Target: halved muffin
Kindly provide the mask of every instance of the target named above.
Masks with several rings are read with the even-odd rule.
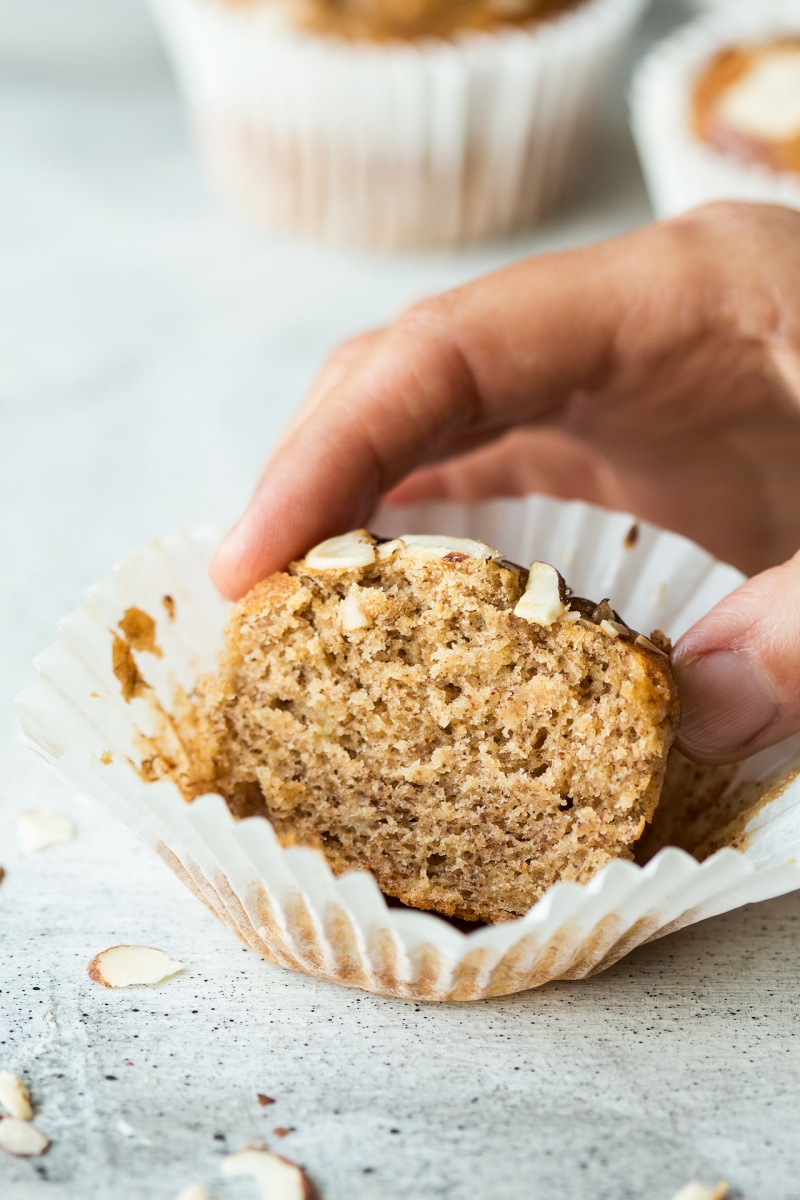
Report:
[[[257,585],[231,612],[219,673],[200,688],[195,791],[220,790],[236,815],[267,815],[282,842],[318,846],[336,874],[359,868],[371,870],[383,892],[408,904],[471,920],[502,921],[522,914],[558,879],[586,881],[610,858],[628,858],[654,811],[678,720],[678,700],[662,634],[651,641],[629,629],[605,601],[595,604],[572,595],[553,566],[534,562],[529,572],[472,539],[409,535],[384,544],[362,530],[318,545],[304,559]]]

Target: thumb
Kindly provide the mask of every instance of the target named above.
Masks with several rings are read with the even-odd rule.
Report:
[[[794,558],[751,579],[717,605],[679,640],[672,658],[683,710],[678,746],[690,758],[703,763],[735,762],[800,731],[800,552]]]

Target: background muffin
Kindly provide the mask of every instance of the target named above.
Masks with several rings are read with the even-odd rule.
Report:
[[[391,0],[335,5],[328,0],[153,0],[212,175],[223,195],[268,226],[291,229],[340,242],[389,247],[451,245],[502,234],[530,224],[561,196],[571,179],[609,70],[643,5],[643,0],[476,0],[461,5],[452,0]]]
[[[761,8],[736,5],[685,27],[652,51],[637,72],[632,89],[632,126],[652,201],[658,215],[671,215],[712,200],[725,199],[783,204],[800,209],[800,15],[795,4],[767,4]]]
[[[725,48],[712,58],[697,78],[692,95],[693,128],[699,138],[722,153],[746,162],[758,163],[776,172],[791,172],[800,180],[800,30],[797,35],[774,38],[761,42],[742,43]]]

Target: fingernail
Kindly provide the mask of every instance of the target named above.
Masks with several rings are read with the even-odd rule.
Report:
[[[701,761],[733,761],[779,714],[779,701],[771,682],[748,655],[733,651],[715,651],[676,663],[675,671],[682,708],[682,717],[678,740],[679,747]]]

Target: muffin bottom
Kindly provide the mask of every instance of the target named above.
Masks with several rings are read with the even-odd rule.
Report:
[[[496,184],[503,157],[494,145],[476,144],[467,149],[463,169],[447,171],[430,161],[411,156],[404,162],[390,151],[381,156],[371,155],[368,173],[358,152],[339,148],[334,155],[321,137],[311,146],[289,141],[267,128],[254,129],[240,118],[206,114],[198,123],[201,152],[219,193],[229,203],[263,226],[339,243],[386,249],[420,249],[457,246],[510,235],[534,225],[573,190],[578,166],[570,148],[554,137],[548,146],[530,135],[524,153],[509,155],[507,188],[499,189]]]

